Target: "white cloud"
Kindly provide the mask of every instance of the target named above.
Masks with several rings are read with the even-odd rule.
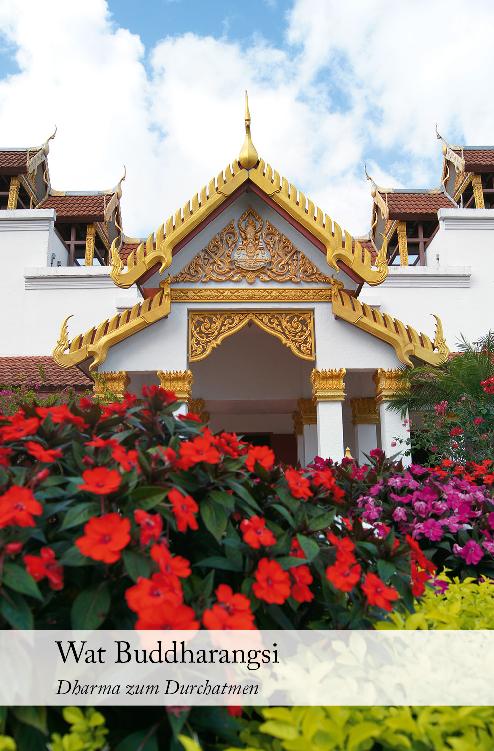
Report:
[[[362,176],[365,158],[375,179],[387,185],[438,183],[440,154],[433,130],[436,120],[445,133],[463,133],[471,143],[490,142],[494,133],[494,105],[488,94],[494,53],[489,38],[494,8],[488,0],[475,0],[467,7],[459,0],[445,0],[393,3],[388,0],[359,0],[347,3],[322,0],[297,0],[287,18],[280,9],[279,22],[287,25],[287,42],[281,49],[254,35],[249,48],[224,38],[219,28],[217,38],[189,34],[164,38],[151,50],[145,50],[138,36],[116,26],[104,0],[86,0],[82,3],[0,0],[0,28],[7,42],[15,47],[20,72],[0,81],[0,117],[4,145],[30,145],[44,139],[56,122],[59,130],[50,152],[52,183],[58,189],[95,189],[109,187],[119,178],[123,163],[128,165],[123,204],[125,230],[130,234],[147,234],[236,156],[243,139],[243,89],[249,88],[254,140],[260,153],[343,225],[359,234],[368,228],[370,217],[369,185]]]

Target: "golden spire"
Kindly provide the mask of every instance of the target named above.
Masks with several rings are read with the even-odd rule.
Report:
[[[245,95],[245,133],[246,133],[243,145],[240,152],[238,160],[241,167],[248,170],[256,166],[259,160],[259,157],[256,149],[252,141],[250,129],[251,119],[248,103],[248,95],[246,90]]]

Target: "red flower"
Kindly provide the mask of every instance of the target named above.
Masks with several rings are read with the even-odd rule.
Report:
[[[292,581],[291,596],[298,602],[309,602],[313,600],[314,595],[309,588],[309,586],[313,581],[313,577],[308,566],[306,565],[299,566],[290,568],[290,574]]]
[[[165,389],[159,386],[155,385],[145,385],[142,389],[142,394],[145,398],[150,399],[156,398],[165,405],[169,405],[177,401],[177,396],[173,391]]]
[[[279,604],[283,604],[290,595],[290,578],[288,573],[282,569],[280,565],[275,561],[263,557],[259,562],[255,574],[255,580],[252,589],[257,598],[268,603]]]
[[[474,425],[478,426],[479,425],[483,424],[485,422],[484,418],[480,417],[476,417],[473,421]]]
[[[103,495],[114,492],[120,487],[121,481],[121,477],[117,470],[110,470],[105,467],[95,467],[97,468],[85,470],[82,475],[84,483],[77,487],[82,490],[96,494]]]
[[[118,445],[117,439],[104,439],[96,435],[91,441],[87,441],[84,445],[91,447],[99,448],[112,447]]]
[[[125,597],[129,608],[140,615],[140,617],[148,620],[152,619],[155,609],[165,603],[169,604],[175,607],[183,603],[183,595],[181,585],[177,578],[167,576],[162,573],[155,573],[149,578],[139,577],[137,583],[125,591]]]
[[[167,465],[172,465],[176,460],[176,452],[170,447],[166,447],[158,446],[155,456],[160,456]]]
[[[138,452],[133,449],[127,451],[122,445],[117,443],[112,449],[111,454],[113,459],[120,465],[121,469],[128,472],[132,470],[132,468],[137,468],[138,472],[140,471],[138,460]]]
[[[186,412],[188,413],[179,415],[179,419],[183,421],[191,421],[195,422],[202,423],[202,421],[201,416],[196,413],[192,412]]]
[[[361,572],[361,568],[359,564],[353,562],[341,561],[337,560],[335,564],[326,568],[326,579],[337,589],[344,592],[350,592],[360,579]]]
[[[330,531],[326,536],[329,542],[336,547],[337,561],[340,563],[346,562],[347,563],[351,563],[355,562],[355,554],[354,556],[355,545],[351,539],[347,537],[343,538],[339,538]]]
[[[186,559],[180,556],[173,556],[166,545],[162,543],[154,545],[151,549],[151,557],[157,564],[161,572],[169,576],[174,576],[178,578],[187,578],[191,573],[190,562]]]
[[[210,436],[197,436],[197,437],[191,441],[184,442],[180,445],[179,456],[180,468],[186,470],[198,463],[203,462],[211,464],[218,464],[221,458],[219,452],[213,445]]]
[[[293,538],[291,544],[290,552],[289,555],[293,557],[301,558],[305,558],[305,554],[297,538]]]
[[[484,392],[488,394],[494,394],[494,376],[491,376],[491,377],[485,380],[480,382],[480,384]]]
[[[238,717],[242,716],[243,711],[243,707],[241,706],[234,705],[230,705],[225,708],[231,717]]]
[[[39,427],[40,421],[36,418],[25,418],[23,413],[21,412],[7,418],[3,418],[8,420],[10,424],[0,428],[0,440],[4,442],[11,441],[15,441],[27,436],[35,434]]]
[[[191,630],[198,629],[200,625],[192,608],[185,605],[174,606],[168,603],[154,610],[152,616],[144,618],[140,617],[136,623],[135,628],[139,630]]]
[[[12,454],[12,449],[4,447],[0,447],[0,466],[3,466],[8,467],[10,463],[9,458]],[[1,428],[0,431],[1,433]]]
[[[63,587],[63,568],[56,560],[55,553],[51,547],[43,547],[40,551],[40,556],[30,555],[24,555],[24,561],[27,572],[38,582],[47,577],[51,589],[60,591]]]
[[[266,446],[253,446],[249,448],[245,465],[250,472],[255,472],[255,464],[257,463],[267,471],[269,471],[273,468],[275,460],[275,456],[272,450]]]
[[[123,518],[117,513],[109,513],[100,517],[93,517],[86,524],[84,528],[84,535],[74,542],[82,554],[90,558],[110,564],[114,563],[120,559],[122,551],[130,541],[130,522],[128,518]]]
[[[247,444],[239,440],[235,433],[227,433],[223,432],[215,437],[215,444],[219,451],[233,458],[238,458],[241,453],[245,448]]]
[[[459,436],[463,434],[463,429],[460,427],[455,427],[450,430],[450,435],[451,437],[455,437]]]
[[[294,498],[297,498],[307,500],[312,494],[309,481],[293,468],[287,468],[285,471],[285,478],[288,484],[291,493]]]
[[[266,523],[264,518],[254,515],[249,519],[245,519],[241,522],[240,527],[243,537],[244,542],[250,546],[251,548],[258,549],[262,546],[271,546],[276,544],[276,539],[271,530],[266,527]]]
[[[70,423],[81,429],[85,428],[86,424],[82,417],[77,416],[72,413],[66,404],[50,407],[37,407],[36,410],[37,414],[44,419],[50,417],[53,424],[57,424]]]
[[[399,595],[396,589],[391,586],[386,586],[382,580],[374,573],[368,573],[366,576],[362,585],[362,589],[367,599],[368,604],[372,606],[374,605],[387,611],[391,611],[393,606],[393,602],[399,599]]]
[[[163,530],[163,518],[158,514],[151,514],[141,509],[134,510],[134,518],[136,522],[140,527],[140,541],[141,545],[145,546],[158,540]]]
[[[190,495],[184,495],[178,490],[174,488],[168,492],[168,498],[172,506],[172,510],[174,514],[179,532],[185,532],[189,529],[198,530],[198,523],[195,515],[199,509],[198,505]]]
[[[203,613],[203,622],[205,627],[211,630],[249,630],[255,628],[254,616],[251,611],[250,600],[244,595],[238,593],[234,593],[230,586],[223,584],[216,589],[217,603]]]
[[[312,478],[312,482],[315,487],[320,488],[322,487],[332,493],[333,497],[336,502],[340,502],[344,500],[345,494],[342,488],[337,485],[335,477],[330,469],[314,471]]]
[[[33,516],[41,515],[43,511],[43,507],[35,498],[31,490],[22,486],[12,485],[0,498],[0,529],[7,526],[34,527],[35,523]]]
[[[55,459],[60,458],[63,454],[60,449],[45,449],[40,443],[29,441],[24,445],[30,455],[31,455],[40,462],[48,463],[52,463]]]
[[[23,546],[23,542],[19,541],[13,541],[6,544],[5,547],[5,551],[6,555],[14,556],[18,554],[22,550]]]

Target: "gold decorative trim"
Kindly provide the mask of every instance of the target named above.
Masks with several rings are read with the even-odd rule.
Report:
[[[380,368],[374,373],[373,378],[376,388],[376,395],[375,399],[377,404],[389,400],[398,394],[404,393],[405,388],[403,378],[403,372],[399,369],[382,369]]]
[[[103,321],[97,326],[78,336],[69,342],[67,322],[71,316],[67,317],[62,324],[60,335],[52,355],[55,361],[62,367],[69,367],[79,364],[92,356],[93,360],[88,369],[92,371],[105,360],[109,349],[116,344],[161,319],[165,318],[169,315],[171,304],[169,285],[169,280],[161,282],[161,288],[157,293],[143,302],[136,304],[132,308]]]
[[[375,188],[372,192],[372,196],[376,205],[381,211],[381,216],[384,220],[389,218],[389,208],[387,202],[387,194],[386,196],[386,200],[384,200],[381,193]]]
[[[7,209],[12,210],[16,209],[17,207],[20,185],[20,180],[19,176],[12,176],[10,180],[9,192],[8,197],[7,205]]]
[[[94,224],[87,224],[86,232],[85,259],[84,266],[92,266],[94,258],[95,244],[96,229]]]
[[[193,375],[190,370],[176,371],[177,370],[168,371],[158,370],[157,375],[160,381],[160,386],[163,388],[175,393],[179,401],[188,403],[191,398],[193,379]]]
[[[317,424],[317,411],[316,406],[313,399],[305,398],[300,398],[297,403],[298,411],[300,414],[303,425],[313,425]]]
[[[436,330],[433,343],[425,334],[417,332],[414,328],[405,325],[398,319],[392,317],[386,313],[382,313],[361,302],[343,289],[335,289],[332,301],[333,314],[337,317],[342,319],[384,341],[394,348],[398,358],[403,364],[412,365],[411,355],[432,365],[438,365],[445,361],[450,353],[444,338],[441,320],[437,315],[433,314],[436,321]]]
[[[195,362],[205,359],[224,339],[241,330],[251,321],[263,330],[279,339],[286,346],[298,357],[305,360],[315,360],[314,316],[312,311],[288,310],[284,311],[270,310],[255,310],[245,311],[231,310],[229,311],[189,311],[189,331],[188,354],[189,362]]]
[[[346,368],[338,369],[313,369],[311,373],[311,381],[313,393],[313,398],[315,402],[328,401],[343,401],[345,397],[345,385],[344,380],[346,373]]]
[[[297,410],[292,413],[292,415],[294,434],[297,436],[303,435],[303,424],[302,417],[299,411]]]
[[[275,302],[332,302],[332,287],[310,288],[306,287],[300,288],[279,288],[269,287],[257,288],[195,287],[190,288],[180,287],[171,287],[171,299],[173,303],[243,303],[262,302],[266,303]]]
[[[128,388],[130,381],[129,377],[126,371],[110,371],[94,373],[93,377],[94,381],[93,390],[94,395],[100,402],[109,402],[115,400],[122,400]]]
[[[400,266],[408,266],[409,262],[408,255],[407,239],[406,228],[406,222],[399,220],[397,226],[398,244],[400,260]]]
[[[466,173],[461,172],[457,174],[455,178],[454,193],[454,199],[456,203],[465,191],[470,184],[472,180],[473,174],[472,172]]]
[[[471,179],[473,191],[475,206],[478,209],[484,209],[485,207],[483,191],[481,175],[479,174],[473,174]]]
[[[251,285],[257,279],[264,282],[274,281],[279,283],[292,282],[296,283],[307,282],[331,284],[332,277],[322,273],[312,261],[302,252],[282,233],[268,221],[264,221],[254,209],[249,207],[236,222],[232,221],[211,239],[206,248],[200,251],[182,270],[172,277],[172,283],[238,282],[245,280]]]
[[[203,423],[208,423],[210,419],[210,413],[204,408],[206,407],[205,400],[201,398],[194,398],[189,400],[188,405],[189,411],[195,413],[199,415]]]
[[[259,159],[257,151],[252,141],[250,128],[251,124],[251,119],[248,102],[248,95],[246,90],[245,95],[245,137],[243,145],[240,152],[238,160],[241,167],[249,169],[255,166]]]
[[[350,401],[352,412],[352,421],[354,425],[361,424],[378,424],[380,420],[375,397],[360,397],[351,399]]]
[[[445,159],[451,162],[455,166],[457,171],[461,173],[465,171],[465,159],[461,156],[454,152],[449,145],[445,143],[442,150]]]

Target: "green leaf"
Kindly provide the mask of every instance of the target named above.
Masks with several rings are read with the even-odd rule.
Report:
[[[284,556],[275,559],[278,564],[285,570],[305,564],[309,563],[307,560],[302,558],[298,558],[294,556]]]
[[[41,593],[35,580],[23,567],[13,563],[6,563],[4,567],[3,576],[3,583],[7,586],[19,593],[28,595],[37,599],[42,600],[43,598]]]
[[[24,630],[33,628],[33,618],[31,610],[22,595],[12,592],[7,596],[5,595],[0,598],[0,613],[11,626],[15,629],[19,629]]]
[[[384,582],[388,582],[391,577],[395,572],[396,568],[394,564],[388,561],[381,559],[377,560],[377,567],[378,573],[380,577]]]
[[[60,563],[64,566],[75,567],[92,565],[93,561],[87,557],[81,554],[78,548],[73,546],[68,548],[65,553],[61,556]]]
[[[202,751],[200,746],[195,740],[183,735],[181,735],[178,737],[185,751]]]
[[[159,751],[158,742],[155,733],[156,731],[153,727],[148,729],[140,730],[131,734],[118,744],[115,751]]]
[[[37,729],[46,735],[48,731],[47,728],[47,712],[46,707],[40,707],[21,706],[17,707],[12,707],[10,710],[19,722],[28,725]]]
[[[308,526],[308,531],[317,531],[328,528],[333,523],[336,513],[335,509],[332,511],[323,513],[313,518],[310,522]]]
[[[214,490],[209,493],[208,498],[214,502],[219,504],[225,508],[231,511],[234,509],[235,503],[235,499],[233,495],[224,491]]]
[[[200,506],[200,515],[208,531],[219,541],[224,533],[228,522],[228,516],[223,507],[211,502],[203,501]]]
[[[241,563],[236,563],[220,556],[210,556],[192,565],[197,566],[208,567],[222,570],[239,572],[243,570]]]
[[[295,521],[291,513],[281,504],[276,503],[271,507],[278,511],[290,525],[293,529],[295,526]]]
[[[136,506],[139,508],[146,510],[153,508],[163,502],[167,496],[168,492],[166,489],[161,488],[157,488],[153,486],[140,486],[133,490],[129,495],[129,499],[132,503],[132,506]]]
[[[136,583],[139,577],[149,577],[152,568],[150,560],[143,555],[132,551],[124,551],[122,555],[125,569],[128,574],[133,581]]]
[[[83,502],[70,507],[65,515],[61,526],[61,530],[65,530],[82,524],[86,522],[92,517],[99,513],[99,505],[94,502]]]
[[[255,500],[251,495],[247,489],[239,483],[232,480],[229,480],[227,484],[233,490],[236,495],[247,503],[247,505],[257,511],[261,511],[260,507]]]
[[[348,736],[348,743],[347,747],[348,751],[359,751],[363,748],[362,743],[367,740],[379,738],[380,732],[380,726],[375,723],[362,721],[351,729]]]
[[[298,534],[297,537],[299,543],[308,561],[311,562],[319,555],[320,548],[316,541],[312,539],[301,534]]]
[[[109,588],[107,584],[103,584],[83,591],[78,595],[73,604],[71,611],[71,624],[73,629],[97,629],[103,622],[108,614],[111,602],[111,597]]]

